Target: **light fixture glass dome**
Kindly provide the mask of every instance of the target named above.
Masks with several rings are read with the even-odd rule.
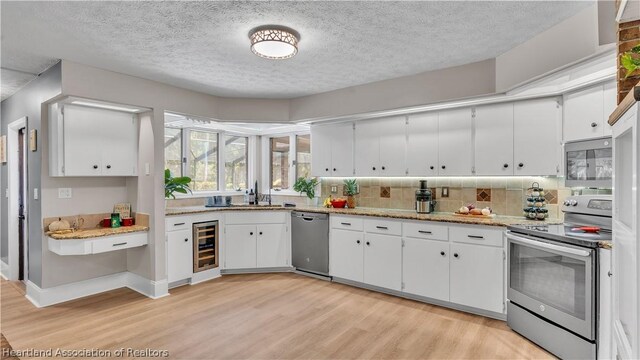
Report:
[[[298,50],[297,47],[299,37],[296,32],[290,29],[279,27],[272,27],[263,27],[253,30],[249,36],[251,43],[251,49],[253,53],[261,57],[271,59],[285,59],[290,58],[296,55]]]

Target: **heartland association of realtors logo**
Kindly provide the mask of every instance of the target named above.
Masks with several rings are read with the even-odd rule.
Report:
[[[103,358],[113,357],[117,358],[122,357],[153,358],[165,358],[169,356],[169,350],[149,349],[150,348],[143,349],[123,348],[112,350],[97,349],[93,348],[89,349],[62,349],[58,348],[38,349],[33,348],[21,349],[2,348],[2,357],[70,357],[94,358],[98,357]]]

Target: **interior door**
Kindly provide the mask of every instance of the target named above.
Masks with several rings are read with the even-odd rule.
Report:
[[[410,116],[408,121],[407,130],[407,163],[408,175],[413,176],[437,176],[438,172],[438,112],[430,112]]]
[[[225,229],[225,269],[234,269],[257,268],[257,245],[256,240],[257,238],[255,225],[227,225]]]
[[[100,132],[102,119],[96,116],[96,109],[85,107],[69,105],[65,105],[63,109],[64,113],[64,172],[64,176],[98,176],[102,174],[102,170],[101,155],[103,150],[103,144]]]
[[[288,265],[287,246],[287,229],[285,224],[262,224],[257,226],[257,267],[261,268],[274,267],[283,267]]]
[[[417,295],[445,301],[449,301],[449,243],[445,241],[439,241],[422,239],[404,238],[404,245],[402,249],[402,255],[404,292]]]
[[[330,274],[336,277],[359,282],[363,282],[363,266],[364,256],[363,252],[364,234],[361,232],[336,229],[332,229],[330,240]]]
[[[19,175],[18,188],[19,192],[18,197],[18,253],[19,251],[18,257],[19,269],[18,280],[25,280],[25,255],[26,239],[25,235],[27,230],[26,223],[26,218],[25,205],[27,200],[26,171],[26,127],[18,130],[18,169]]]
[[[513,107],[513,103],[503,103],[476,107],[475,124],[475,167],[476,175],[482,176],[513,175],[513,140],[514,136]]]
[[[401,291],[402,275],[402,255],[401,238],[396,236],[373,234],[365,234],[364,259],[364,282],[368,284],[397,291]]]
[[[562,120],[561,110],[556,98],[543,98],[533,100],[519,101],[514,104],[514,174],[520,176],[556,176],[559,172],[562,147],[560,139],[560,131]]]
[[[331,149],[325,149],[324,151],[331,151],[331,166],[332,176],[354,176],[354,134],[353,123],[341,123],[343,124],[331,125],[332,133]]]
[[[114,111],[106,110],[100,113],[101,124],[100,137],[104,145],[101,155],[101,162],[103,167],[102,174],[110,176],[134,176],[137,172],[137,165],[138,123],[136,120],[137,115]]]
[[[439,164],[438,175],[453,176],[472,175],[473,157],[472,113],[470,108],[463,108],[444,111],[440,112],[438,120],[439,135],[438,146]]]
[[[355,131],[355,171],[357,176],[382,176],[380,165],[380,138],[379,133],[380,120],[357,121]]]
[[[407,133],[406,118],[404,116],[385,119],[380,121],[378,130],[380,135],[379,146],[379,153],[380,175],[385,176],[402,176],[406,175],[406,151]]]

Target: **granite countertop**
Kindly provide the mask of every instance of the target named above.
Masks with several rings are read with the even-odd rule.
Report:
[[[235,206],[218,208],[209,208],[202,206],[182,207],[168,208],[164,211],[166,216],[195,214],[202,213],[222,211],[249,211],[264,210],[297,211],[333,214],[366,216],[399,219],[432,221],[465,224],[470,224],[496,226],[504,227],[512,225],[525,224],[561,224],[562,221],[555,219],[540,221],[524,219],[524,217],[498,216],[485,218],[473,216],[456,215],[452,213],[441,212],[429,214],[418,214],[412,210],[402,210],[371,208],[342,209],[304,206],[291,207],[273,206],[264,205],[252,206],[239,205]]]
[[[80,229],[72,232],[62,233],[47,233],[46,235],[56,240],[69,240],[88,239],[129,233],[138,232],[145,232],[149,230],[148,226],[134,225],[132,226],[124,226],[117,228],[106,228],[84,229]]]

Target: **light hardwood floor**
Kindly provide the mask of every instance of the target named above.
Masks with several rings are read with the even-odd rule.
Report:
[[[504,322],[294,274],[255,274],[227,276],[201,284],[173,289],[168,297],[152,300],[128,289],[122,289],[41,309],[34,308],[14,286],[3,280],[1,286],[1,330],[15,349],[36,348],[53,348],[76,349],[87,348],[110,349],[128,348],[143,349],[167,349],[172,359],[294,359],[335,359],[368,358],[384,359],[453,358],[503,359],[552,358],[548,353],[509,329]]]

